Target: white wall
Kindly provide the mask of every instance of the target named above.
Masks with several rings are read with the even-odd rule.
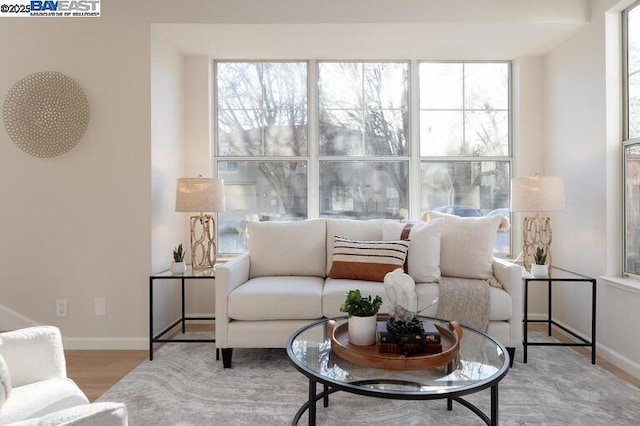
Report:
[[[621,174],[619,65],[616,61],[619,57],[619,18],[618,11],[623,4],[609,0],[593,1],[592,22],[577,34],[553,50],[545,59],[545,174],[564,176],[567,210],[553,214],[554,246],[553,256],[555,264],[595,277],[620,274],[620,259],[622,206],[620,200],[620,178]],[[640,330],[640,315],[637,308],[640,300],[637,284],[620,285],[621,280],[600,278],[598,284],[597,329],[600,354],[636,376],[640,376],[640,344],[629,336],[637,335]],[[554,298],[554,318],[583,335],[590,336],[590,286],[569,284],[556,287]],[[616,10],[604,15],[611,7]]]
[[[148,333],[148,275],[168,266],[171,247],[185,238],[186,217],[173,212],[175,178],[183,173],[191,175],[204,172],[202,158],[194,158],[192,147],[205,147],[209,125],[200,108],[207,101],[196,93],[208,84],[201,79],[205,72],[201,52],[176,49],[166,39],[153,24],[215,24],[222,37],[204,40],[223,57],[260,57],[277,49],[289,57],[394,58],[516,59],[513,69],[522,82],[514,90],[522,95],[517,101],[516,158],[525,158],[515,173],[526,175],[537,161],[540,123],[542,81],[556,70],[563,80],[574,65],[561,57],[564,53],[579,60],[570,50],[574,39],[551,56],[543,71],[537,52],[567,37],[565,30],[575,31],[589,20],[588,0],[501,1],[361,0],[347,4],[341,1],[279,0],[277,8],[260,1],[201,0],[190,2],[188,9],[181,1],[103,1],[101,19],[4,19],[0,28],[0,40],[19,40],[19,43],[4,43],[0,65],[0,96],[3,100],[12,84],[29,73],[50,69],[61,71],[76,79],[87,92],[92,116],[86,136],[71,152],[53,159],[34,159],[16,148],[4,131],[0,131],[0,199],[4,200],[0,228],[0,328],[39,323],[60,325],[69,347],[145,347]],[[603,202],[604,166],[592,161],[596,193],[580,195],[573,210],[594,207]],[[600,61],[602,31],[590,25],[580,54]],[[550,81],[550,109],[561,112],[566,97],[576,96]],[[597,64],[582,81],[585,90],[596,89],[604,77]],[[60,319],[53,317],[55,298],[69,299],[69,318]],[[598,124],[602,107],[582,124],[596,123],[594,131],[582,130],[590,145],[601,131]],[[583,220],[579,229],[602,233],[593,226],[604,214],[592,211]],[[93,297],[107,298],[107,317],[93,316]],[[562,123],[553,123],[548,142],[564,141]],[[580,261],[591,268],[597,255]],[[602,235],[587,237],[587,242],[600,242]],[[568,155],[560,147],[548,155]],[[181,152],[176,148],[181,137],[186,148]],[[571,257],[566,266],[580,267]],[[557,217],[556,230],[562,227],[561,217]],[[595,51],[586,45],[594,41]]]
[[[151,220],[152,225],[151,236],[152,272],[157,273],[167,268],[167,263],[172,261],[172,249],[181,242],[186,249],[189,245],[183,243],[186,224],[183,214],[175,212],[175,198],[176,180],[183,175],[185,167],[185,157],[183,153],[185,126],[184,63],[182,54],[168,41],[162,32],[151,30],[151,173],[152,177],[151,192],[152,213]],[[154,334],[165,328],[179,316],[179,280],[161,281],[154,282]]]
[[[11,86],[26,75],[43,70],[57,70],[74,78],[86,92],[91,110],[91,117],[86,134],[76,147],[62,156],[42,160],[28,155],[13,145],[3,127],[0,133],[0,198],[2,202],[0,228],[0,303],[8,309],[2,310],[0,326],[37,323],[58,325],[72,347],[144,347],[147,333],[146,285],[151,263],[151,234],[149,36],[148,26],[137,24],[107,12],[112,18],[96,19],[3,19],[0,28],[0,39],[5,40],[0,63],[0,98],[4,100]],[[68,318],[54,317],[54,301],[59,298],[68,299]],[[107,317],[94,316],[94,297],[106,298]]]

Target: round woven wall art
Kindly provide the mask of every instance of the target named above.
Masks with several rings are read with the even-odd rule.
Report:
[[[78,83],[66,75],[55,71],[47,71],[32,74],[18,81],[10,90],[4,102],[3,114],[4,124],[8,134],[14,143],[25,152],[36,157],[53,157],[61,155],[75,146],[83,136],[87,128],[90,115],[88,102],[84,92]]]

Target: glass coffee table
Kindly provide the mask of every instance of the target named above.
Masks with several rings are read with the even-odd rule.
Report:
[[[322,399],[324,407],[328,406],[330,393],[341,391],[372,397],[389,399],[422,400],[447,399],[447,410],[453,410],[453,400],[468,408],[489,425],[498,425],[498,383],[507,374],[509,367],[509,357],[504,346],[486,334],[464,326],[459,353],[459,361],[454,369],[449,365],[419,370],[388,370],[362,366],[343,359],[332,352],[327,326],[329,320],[325,319],[308,325],[295,332],[289,339],[287,345],[287,353],[295,368],[309,379],[309,390],[308,401],[299,409],[291,424],[296,425],[304,413],[308,410],[309,425],[316,425],[316,402]],[[461,397],[490,388],[491,400],[491,411],[488,415]],[[446,327],[447,323],[429,318],[421,318],[441,323]],[[346,321],[346,317],[334,319],[340,323]],[[318,394],[317,384],[323,385],[322,391]]]

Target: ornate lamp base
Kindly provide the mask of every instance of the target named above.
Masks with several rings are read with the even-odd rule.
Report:
[[[197,270],[214,268],[217,252],[216,247],[215,225],[213,216],[202,214],[197,216],[191,216],[190,221],[191,251],[192,269]]]
[[[552,238],[551,217],[544,217],[536,216],[534,217],[525,217],[523,224],[523,265],[528,272],[532,264],[535,251],[537,247],[542,247],[547,255],[547,264],[551,266],[551,252],[550,250]]]

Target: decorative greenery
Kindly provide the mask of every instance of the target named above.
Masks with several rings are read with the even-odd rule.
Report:
[[[373,300],[370,295],[366,297],[362,296],[359,289],[351,290],[346,294],[346,298],[340,309],[341,312],[345,312],[352,316],[356,316],[363,317],[375,315],[382,305],[382,299],[378,294]]]
[[[182,244],[180,244],[175,248],[173,250],[173,256],[174,262],[183,262],[184,258],[184,253]]]
[[[545,252],[544,248],[539,246],[540,247],[537,247],[535,252],[534,255],[534,262],[539,265],[543,265],[546,264],[547,256]]]

